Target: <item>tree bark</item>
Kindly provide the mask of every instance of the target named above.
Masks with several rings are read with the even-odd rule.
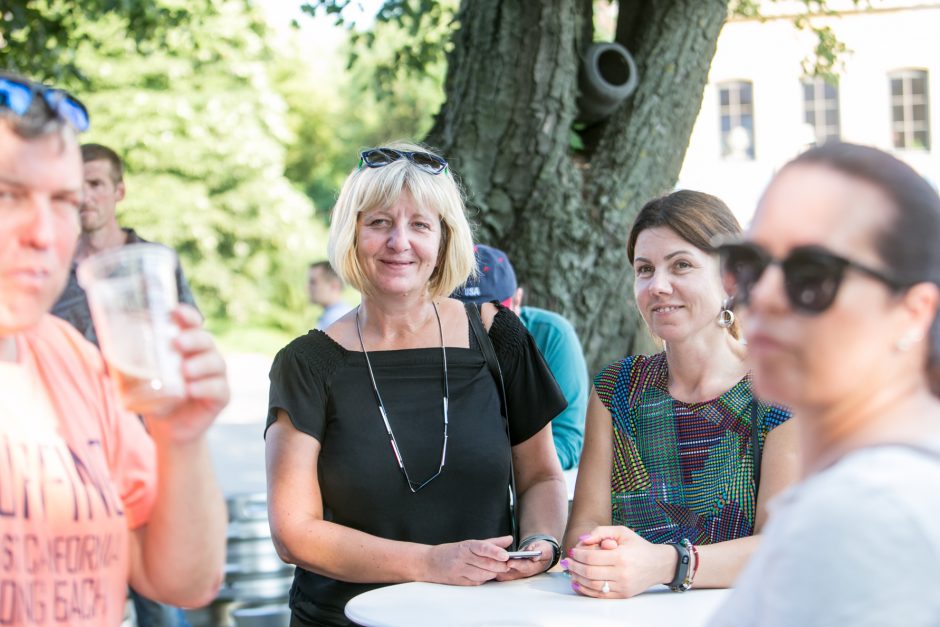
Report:
[[[651,345],[633,304],[632,273],[625,258],[625,239],[633,218],[644,202],[673,188],[700,104],[717,38],[727,14],[727,0],[631,0],[616,29],[629,45],[639,70],[639,88],[611,117],[590,129],[594,139],[586,151],[571,150],[572,124],[577,116],[578,66],[591,32],[591,2],[584,0],[542,0],[533,3],[510,0],[462,0],[445,87],[447,98],[426,141],[446,154],[467,190],[471,216],[477,222],[477,240],[506,249],[532,304],[562,313],[576,326],[592,371],[627,353],[649,350]]]

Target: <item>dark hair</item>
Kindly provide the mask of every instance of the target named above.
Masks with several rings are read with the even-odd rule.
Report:
[[[82,158],[84,163],[100,160],[105,160],[110,163],[111,177],[114,185],[123,181],[123,162],[117,153],[109,147],[99,144],[91,143],[81,145]]]
[[[65,120],[51,111],[42,97],[34,97],[27,111],[20,116],[4,106],[0,106],[0,121],[6,122],[14,133],[25,139],[33,139],[52,134],[60,134],[69,127]],[[15,73],[2,71],[0,77],[16,81],[38,85],[33,81]]]
[[[820,165],[876,186],[889,198],[895,209],[894,221],[875,235],[875,248],[890,274],[904,283],[930,282],[940,286],[940,197],[935,189],[911,167],[888,153],[872,147],[839,142],[830,142],[804,152],[785,166],[802,165]],[[934,319],[931,327],[928,364],[929,377],[935,394],[940,394],[940,315]]]
[[[646,203],[635,218],[627,239],[627,253],[630,264],[634,262],[636,241],[640,233],[650,228],[667,227],[677,233],[680,237],[700,250],[712,254],[717,254],[712,242],[716,236],[739,236],[743,231],[734,215],[723,201],[707,193],[690,190],[679,190]],[[728,330],[734,338],[740,338],[740,327],[735,321]]]
[[[641,232],[648,229],[660,227],[667,227],[673,230],[682,238],[700,250],[710,253],[716,252],[711,243],[716,236],[731,236],[740,235],[742,230],[737,220],[725,203],[717,197],[701,192],[689,190],[680,190],[647,202],[640,211],[634,221],[627,240],[627,253],[630,264],[634,262],[636,241]]]
[[[320,269],[325,277],[330,280],[336,280],[342,287],[343,283],[342,280],[333,268],[328,259],[310,263],[309,270]]]

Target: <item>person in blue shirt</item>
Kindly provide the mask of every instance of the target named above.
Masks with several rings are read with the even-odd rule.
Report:
[[[498,301],[515,312],[534,339],[565,397],[568,407],[551,422],[553,438],[558,458],[564,471],[578,466],[583,442],[584,426],[590,388],[586,364],[581,344],[571,323],[558,313],[530,306],[522,306],[524,288],[518,285],[514,270],[506,252],[480,243],[475,248],[479,274],[476,281],[472,280],[452,295],[465,302],[480,303]]]

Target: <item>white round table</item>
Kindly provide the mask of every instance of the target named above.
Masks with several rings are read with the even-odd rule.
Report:
[[[658,586],[630,599],[595,599],[578,595],[571,590],[569,580],[563,573],[554,572],[527,579],[501,583],[492,582],[476,587],[453,586],[414,582],[383,587],[357,596],[348,603],[345,610],[346,616],[354,622],[369,627],[477,626],[498,627],[519,626],[565,626],[580,625],[620,627],[695,627],[704,625],[728,594],[729,590],[693,590],[683,593],[673,593],[664,586]]]

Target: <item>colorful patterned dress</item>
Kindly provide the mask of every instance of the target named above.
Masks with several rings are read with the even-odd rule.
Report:
[[[595,389],[612,416],[614,453],[611,480],[612,524],[627,526],[649,541],[656,543],[675,543],[686,537],[696,544],[714,543],[751,535],[755,516],[754,458],[751,443],[751,379],[749,374],[718,398],[700,403],[685,403],[672,398],[668,391],[668,372],[665,352],[652,356],[632,356],[609,365],[595,377]],[[760,447],[772,429],[789,419],[789,412],[779,406],[756,402]]]

